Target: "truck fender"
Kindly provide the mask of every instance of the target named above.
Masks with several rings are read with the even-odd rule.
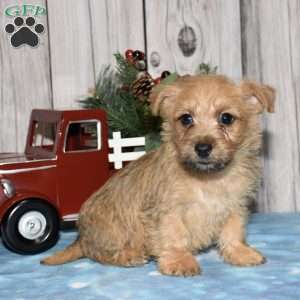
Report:
[[[61,219],[61,216],[58,209],[56,201],[52,201],[43,195],[42,194],[34,193],[35,194],[25,191],[19,191],[15,196],[10,199],[4,199],[4,201],[2,201],[1,202],[2,198],[1,196],[0,203],[0,222],[5,215],[7,211],[18,203],[24,200],[29,199],[35,199],[46,203],[50,205],[55,209],[57,213],[59,218]]]

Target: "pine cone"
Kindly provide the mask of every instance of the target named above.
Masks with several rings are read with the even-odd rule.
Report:
[[[141,77],[134,81],[131,86],[131,90],[134,96],[138,98],[138,99],[142,101],[146,101],[148,98],[154,85],[155,85],[154,81],[151,76],[147,73]]]

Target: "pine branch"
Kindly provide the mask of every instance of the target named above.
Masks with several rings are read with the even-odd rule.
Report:
[[[121,83],[122,84],[126,86],[130,86],[136,78],[138,73],[138,70],[123,57],[120,53],[115,53],[117,54],[114,54],[117,64],[116,71],[117,69],[117,76]]]

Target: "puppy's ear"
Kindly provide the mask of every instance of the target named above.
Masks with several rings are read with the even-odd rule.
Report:
[[[180,90],[180,88],[174,85],[158,85],[151,93],[149,100],[150,104],[151,112],[152,110],[153,115],[158,116],[164,117],[169,107],[169,104],[175,99],[178,94]]]
[[[271,113],[274,112],[275,93],[275,89],[267,85],[259,84],[249,81],[244,81],[241,83],[241,87],[242,93],[245,99],[253,108],[256,113],[261,113],[266,110],[267,111]]]

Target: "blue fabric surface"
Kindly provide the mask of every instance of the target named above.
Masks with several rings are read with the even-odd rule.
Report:
[[[21,256],[10,252],[0,245],[0,299],[6,300],[13,299],[40,299],[47,300],[62,299],[66,300],[71,299],[104,299],[126,300],[187,299],[222,299],[235,300],[239,299],[274,300],[300,299],[300,214],[255,214],[251,218],[248,228],[248,242],[264,253],[268,260],[266,264],[258,267],[243,268],[231,266],[222,262],[215,249],[202,254],[196,258],[202,263],[203,275],[189,278],[177,278],[160,275],[156,269],[156,264],[152,262],[142,267],[132,268],[122,268],[110,266],[104,266],[86,259],[79,260],[65,265],[51,267],[39,265],[40,259],[55,251],[63,248],[76,238],[76,232],[62,232],[60,240],[56,247],[42,254],[33,256]]]

